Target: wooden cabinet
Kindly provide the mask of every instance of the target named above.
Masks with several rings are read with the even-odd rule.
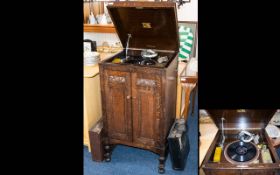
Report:
[[[159,140],[159,132],[160,96],[161,77],[152,77],[148,74],[142,72],[135,73],[106,70],[104,72],[105,76],[104,80],[105,84],[105,98],[107,119],[108,131],[108,136],[113,139],[125,140],[125,141],[152,146],[160,145],[155,143]]]
[[[102,107],[102,113],[104,129],[105,160],[110,161],[111,146],[117,144],[121,144],[149,150],[160,155],[159,173],[164,172],[164,163],[167,151],[167,135],[174,121],[176,114],[177,68],[178,64],[179,42],[176,8],[176,4],[169,2],[162,3],[140,2],[114,2],[114,4],[106,6],[121,42],[126,48],[121,52],[103,61],[99,64],[101,85]],[[158,61],[156,57],[147,59],[143,54],[151,49],[155,51],[159,58],[168,58],[165,62]],[[114,62],[121,59],[125,62]],[[142,59],[139,63],[137,59]],[[151,64],[146,64],[147,60]]]
[[[84,107],[83,119],[84,125],[83,123],[84,134],[83,132],[84,139],[83,139],[85,147],[86,146],[88,146],[88,150],[91,152],[90,142],[89,135],[89,131],[99,120],[102,116],[101,92],[100,87],[100,78],[98,65],[93,65],[95,66],[84,66],[84,76],[83,80],[84,94],[84,103],[83,107]],[[113,53],[100,53],[100,59],[104,61],[107,57],[108,58],[117,53],[117,52]]]
[[[84,77],[84,121],[84,145],[88,146],[89,151],[92,151],[90,150],[89,141],[89,137],[88,132],[91,127],[101,118],[101,102],[100,83],[100,78],[98,74],[91,77]]]
[[[122,144],[149,150],[160,155],[160,160],[162,165],[166,157],[167,139],[167,135],[170,128],[174,121],[176,114],[177,64],[177,55],[172,61],[167,68],[155,68],[142,66],[112,64],[106,61],[99,64],[100,68],[102,104],[102,113],[104,125],[104,130],[105,150],[107,157],[105,156],[108,161],[110,160],[110,154],[109,147],[115,144]]]

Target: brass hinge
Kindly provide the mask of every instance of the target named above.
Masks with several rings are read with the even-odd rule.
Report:
[[[246,112],[246,110],[244,109],[237,109],[237,112],[240,113]]]

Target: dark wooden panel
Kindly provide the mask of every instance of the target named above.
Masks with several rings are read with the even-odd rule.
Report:
[[[116,2],[112,5],[108,5],[107,8],[115,27],[123,46],[127,45],[126,44],[127,38],[127,33],[132,34],[132,37],[130,41],[130,48],[147,48],[163,50],[168,50],[179,51],[179,40],[178,27],[177,20],[176,3],[166,2],[159,3],[145,2]]]
[[[143,74],[136,72],[132,74],[132,89],[133,111],[133,126],[134,130],[133,135],[133,142],[140,143],[152,146],[154,146],[157,135],[156,133],[159,129],[159,122],[160,118],[159,117],[160,112],[159,103],[161,103],[159,95],[162,90],[158,88],[161,84],[160,78],[156,81],[156,76],[147,74]]]
[[[100,162],[104,160],[104,151],[102,137],[103,139],[103,124],[102,120],[99,120],[89,131],[90,144],[91,150],[92,160]]]
[[[213,120],[217,126],[217,127],[221,128],[221,118],[223,117],[225,118],[224,125],[225,128],[265,128],[273,116],[276,111],[277,110],[253,110],[249,109],[241,110],[235,109],[237,110],[207,110]]]
[[[131,92],[130,83],[131,85],[130,78],[130,73],[126,72],[122,72],[106,70],[104,80],[105,78],[105,91],[106,95],[105,97],[106,115],[107,119],[108,135],[111,137],[116,139],[131,140],[131,135],[130,137],[131,129],[131,123],[130,125],[131,120],[130,115],[131,117],[131,101],[126,97],[129,97]]]

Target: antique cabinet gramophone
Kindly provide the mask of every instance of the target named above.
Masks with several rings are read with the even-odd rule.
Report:
[[[103,61],[99,64],[100,74],[104,131],[105,160],[110,161],[112,145],[121,144],[149,150],[160,155],[159,173],[163,173],[167,150],[167,135],[174,121],[176,109],[177,62],[179,47],[179,43],[176,8],[176,4],[169,2],[117,2],[107,6],[108,10],[122,44],[125,49],[121,52]]]
[[[206,175],[280,175],[280,161],[265,128],[276,111],[277,110],[256,110],[242,109],[240,110],[207,110],[209,114],[219,129],[208,151],[202,164],[202,167]]]

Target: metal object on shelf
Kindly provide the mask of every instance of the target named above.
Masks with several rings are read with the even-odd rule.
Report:
[[[144,58],[148,58],[146,59],[152,58],[156,58],[154,57],[158,56],[158,53],[155,51],[151,49],[146,49],[142,51],[141,52],[141,56]]]

